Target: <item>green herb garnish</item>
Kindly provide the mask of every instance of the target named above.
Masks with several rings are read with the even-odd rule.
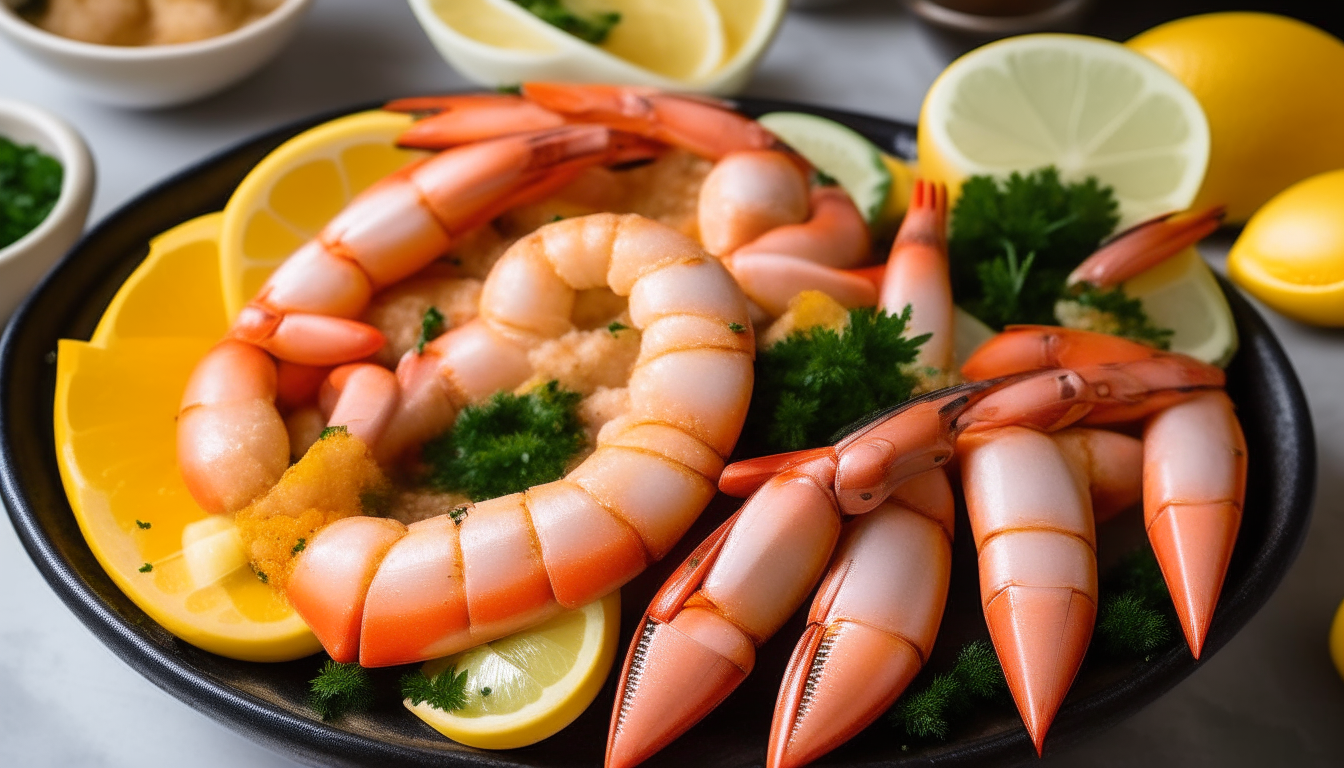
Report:
[[[466,519],[469,513],[469,507],[464,505],[451,508],[448,513],[451,520],[454,522],[455,526],[460,526],[462,522]]]
[[[291,554],[296,555],[305,550],[306,548],[306,538],[300,537],[292,548],[291,550]]]
[[[357,663],[340,663],[329,659],[324,664],[318,674],[310,683],[309,705],[324,720],[331,720],[349,711],[366,709],[373,702],[373,686],[367,671]]]
[[[728,324],[728,328],[732,333],[736,334],[740,334],[744,333],[746,329],[744,325],[740,323],[733,322]]]
[[[135,523],[137,527],[142,530],[147,530],[151,528],[152,524],[148,522],[144,522],[136,518]]]
[[[907,338],[905,334],[911,311],[908,307],[898,317],[868,308],[850,310],[850,323],[843,333],[820,327],[796,332],[759,355],[756,368],[757,380],[743,436],[755,436],[757,443],[747,450],[754,453],[775,453],[827,445],[838,430],[870,413],[907,400],[918,380],[902,368],[915,360],[918,348],[928,337]]]
[[[812,182],[817,186],[829,187],[838,185],[838,180],[834,177],[818,169],[814,169],[812,175]]]
[[[955,291],[959,304],[997,330],[1009,323],[1054,323],[1054,304],[1063,293],[1068,273],[1094,251],[1118,223],[1117,204],[1110,189],[1091,177],[1080,183],[1063,184],[1056,169],[1048,166],[1025,175],[1015,172],[1001,182],[987,176],[973,176],[965,182],[950,221],[949,250]]]
[[[429,484],[440,490],[461,492],[476,501],[502,496],[561,478],[568,463],[584,444],[584,429],[577,410],[582,395],[560,389],[557,382],[552,381],[524,395],[497,392],[486,404],[464,407],[451,431],[425,444],[422,454],[430,467]]]
[[[1095,331],[1123,337],[1161,349],[1169,349],[1174,330],[1154,326],[1138,299],[1128,297],[1120,286],[1107,290],[1085,282],[1071,288],[1066,296],[1056,305],[1056,315],[1059,320],[1072,327]]]
[[[269,584],[269,576],[265,571],[254,569],[254,572],[259,581],[264,584]]]
[[[509,95],[522,96],[522,88],[521,84],[511,84],[509,85],[498,85],[495,90],[498,94],[505,95]]]
[[[418,671],[407,673],[401,679],[401,689],[402,697],[410,700],[414,706],[426,702],[435,708],[447,712],[459,710],[467,705],[466,683],[468,674],[466,670],[458,673],[454,667],[450,667],[431,679]]]
[[[432,306],[426,309],[422,317],[420,331],[415,346],[417,354],[423,354],[425,345],[443,333],[445,324],[445,317],[436,307]]]
[[[32,146],[21,146],[4,137],[0,137],[0,248],[4,248],[19,240],[42,223],[50,213],[59,197],[63,181],[63,168],[59,162]]]
[[[333,425],[323,429],[319,436],[319,440],[324,440],[336,434],[350,434],[346,425]]]
[[[589,43],[599,45],[604,42],[614,26],[621,21],[621,14],[617,12],[595,12],[588,16],[581,16],[568,8],[562,0],[512,0],[517,4],[547,23]]]
[[[147,573],[152,572],[154,567],[152,563],[146,562],[137,570],[142,573]]]
[[[935,676],[926,688],[902,697],[887,715],[907,736],[920,739],[946,740],[950,734],[953,722],[981,702],[1002,697],[1007,688],[1001,667],[992,646],[985,640],[975,640],[962,647],[953,666],[949,671]]]
[[[491,695],[492,689],[488,687],[483,687],[480,691],[480,695],[483,697],[487,697]]]
[[[614,336],[620,331],[629,329],[629,327],[617,321],[613,321],[607,326],[607,330]]]

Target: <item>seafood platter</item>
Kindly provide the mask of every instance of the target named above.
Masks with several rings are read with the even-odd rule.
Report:
[[[95,228],[32,295],[5,336],[0,364],[0,482],[21,538],[57,592],[102,641],[158,685],[260,741],[322,764],[489,765],[994,765],[1034,760],[1150,703],[1220,648],[1267,600],[1305,533],[1315,462],[1306,402],[1282,351],[1257,313],[1189,250],[1218,227],[1222,210],[1135,198],[1120,171],[1113,185],[1031,165],[1010,176],[950,179],[957,141],[876,118],[749,99],[731,103],[632,87],[527,83],[515,91],[406,98],[288,126],[222,153],[149,191]],[[1045,304],[1022,276],[1057,258]],[[1064,207],[1020,253],[1013,239]],[[921,164],[899,154],[919,142]]]

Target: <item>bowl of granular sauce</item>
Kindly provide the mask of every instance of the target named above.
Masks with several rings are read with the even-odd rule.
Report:
[[[291,38],[312,0],[0,0],[0,34],[10,38],[19,50],[64,77],[71,86],[93,100],[124,107],[157,108],[186,103],[220,91],[255,72],[276,55]]]
[[[0,99],[0,326],[44,273],[70,248],[82,233],[93,193],[94,171],[88,149],[78,134],[60,118],[30,105]]]

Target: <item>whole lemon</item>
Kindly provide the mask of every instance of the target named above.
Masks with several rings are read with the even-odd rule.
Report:
[[[1196,96],[1207,115],[1211,136],[1211,153],[1203,184],[1193,207],[1225,203],[1229,222],[1242,222],[1275,194],[1295,182],[1321,172],[1344,167],[1344,42],[1309,24],[1278,15],[1248,12],[1224,12],[1188,17],[1160,25],[1129,40],[1127,45],[1153,59],[1180,79]]]
[[[1327,326],[1344,326],[1344,169],[1318,175],[1295,184],[1274,197],[1251,217],[1229,253],[1228,272],[1232,279],[1249,292],[1283,314],[1304,322]]]

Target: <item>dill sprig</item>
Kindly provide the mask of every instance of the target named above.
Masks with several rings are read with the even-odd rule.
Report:
[[[341,663],[328,659],[323,665],[318,674],[310,683],[309,705],[324,721],[336,718],[347,712],[365,709],[373,703],[373,686],[367,671],[357,663]]]
[[[451,431],[424,444],[423,455],[430,468],[429,483],[440,490],[461,492],[476,501],[502,496],[561,478],[568,463],[584,444],[584,429],[577,410],[582,395],[560,389],[558,382],[552,381],[524,395],[497,392],[486,404],[464,407]]]
[[[928,337],[907,338],[905,334],[910,315],[909,307],[898,316],[867,308],[851,309],[849,325],[842,333],[822,326],[799,331],[759,354],[756,368],[757,378],[743,439],[756,442],[746,449],[752,453],[774,453],[827,445],[837,431],[871,412],[907,401],[917,381],[904,367],[915,360],[918,348]]]
[[[401,696],[416,705],[427,701],[434,708],[449,712],[461,709],[467,705],[467,671],[456,672],[456,667],[449,667],[431,679],[419,671],[408,672],[401,679]],[[489,688],[484,688],[481,694],[489,696]]]

